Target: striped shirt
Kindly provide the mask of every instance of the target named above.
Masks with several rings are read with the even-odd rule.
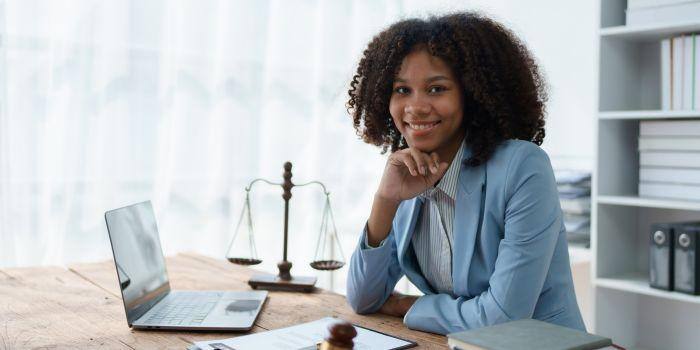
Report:
[[[453,224],[457,184],[464,147],[463,142],[445,174],[436,186],[425,191],[419,195],[423,200],[421,211],[412,240],[419,265],[424,276],[436,292],[453,295],[452,272],[452,258]]]

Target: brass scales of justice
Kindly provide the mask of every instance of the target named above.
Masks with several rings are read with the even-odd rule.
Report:
[[[289,206],[289,201],[292,197],[291,188],[316,184],[321,186],[326,197],[314,258],[310,265],[313,269],[326,271],[339,269],[346,264],[338,238],[335,223],[330,205],[330,193],[326,189],[325,185],[318,181],[313,181],[297,185],[292,182],[292,162],[285,162],[283,176],[284,182],[276,183],[260,178],[252,180],[246,188],[245,202],[232,239],[227,250],[226,259],[235,264],[248,266],[260,264],[262,260],[258,258],[255,243],[250,201],[250,193],[254,184],[261,181],[271,185],[282,187],[285,206],[284,221],[283,260],[277,264],[279,271],[279,275],[263,274],[253,275],[247,283],[254,289],[297,291],[309,292],[313,291],[317,278],[313,276],[292,276],[290,272],[292,264],[287,258]],[[240,235],[243,221],[246,221],[247,234]],[[339,255],[339,260],[335,258],[336,250]]]

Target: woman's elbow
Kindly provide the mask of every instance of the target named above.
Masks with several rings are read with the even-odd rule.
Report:
[[[362,296],[357,294],[355,291],[348,288],[347,293],[347,299],[348,303],[352,309],[356,314],[370,314],[375,312],[380,307],[376,307],[376,302],[372,303],[367,300]]]

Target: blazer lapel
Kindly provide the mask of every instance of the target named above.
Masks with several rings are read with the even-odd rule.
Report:
[[[468,280],[469,270],[475,247],[478,232],[479,232],[483,214],[484,199],[483,188],[486,181],[486,165],[482,164],[476,167],[467,166],[463,163],[471,156],[471,150],[467,147],[463,155],[462,166],[458,179],[459,184],[455,204],[455,215],[453,223],[453,237],[454,241],[453,258],[453,285],[457,294],[468,295]]]
[[[405,210],[401,210],[397,212],[397,216],[399,216],[395,222],[397,223],[396,232],[398,234],[397,245],[399,262],[406,276],[418,289],[427,294],[435,292],[423,276],[420,270],[415,253],[413,249],[409,249],[417,221],[421,211],[423,200],[418,197],[414,197],[408,204]]]

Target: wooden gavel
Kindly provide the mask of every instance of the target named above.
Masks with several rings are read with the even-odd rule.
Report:
[[[318,348],[320,350],[351,350],[354,346],[353,338],[356,338],[357,332],[353,325],[344,321],[343,321],[332,324],[329,328],[329,336],[322,342]]]

